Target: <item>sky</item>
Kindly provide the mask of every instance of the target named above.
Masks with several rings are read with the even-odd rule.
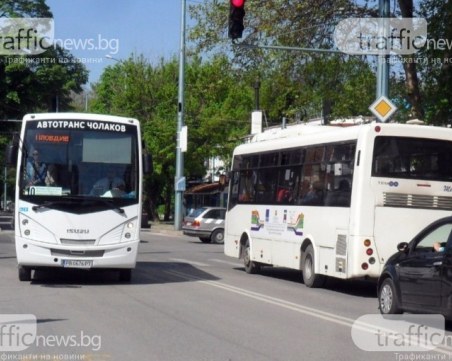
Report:
[[[54,15],[55,39],[74,55],[82,61],[90,72],[89,77],[89,84],[98,81],[103,69],[117,61],[125,60],[133,54],[142,55],[152,63],[162,58],[166,59],[179,54],[180,40],[180,25],[182,4],[182,0],[47,0],[46,2]],[[115,59],[108,59],[107,55]]]

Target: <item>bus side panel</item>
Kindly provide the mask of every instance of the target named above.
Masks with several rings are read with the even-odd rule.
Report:
[[[376,207],[375,216],[375,240],[379,254],[378,254],[381,266],[382,267],[388,258],[393,254],[398,252],[396,245],[401,242],[410,242],[413,237],[429,224],[438,219],[450,215],[450,211],[444,211],[438,210],[434,212],[428,211],[424,209],[414,209],[390,207]]]
[[[314,245],[316,260],[315,264],[317,273],[332,275],[336,272],[336,249],[340,235],[347,234],[344,230],[348,229],[350,213],[349,209],[337,207],[331,208],[324,207],[290,206],[238,205],[231,210],[226,217],[225,254],[236,258],[240,257],[240,238],[244,233],[249,234],[252,260],[271,265],[295,269],[300,269],[301,263],[301,246],[307,240]],[[321,259],[320,245],[324,254],[329,256],[325,259]],[[343,277],[345,269],[341,269],[339,277]]]
[[[240,217],[241,214],[240,209],[244,207],[236,206],[227,212],[225,222],[225,228],[224,251],[225,255],[236,258],[240,258],[240,239],[243,232],[249,227],[249,223],[248,218]]]

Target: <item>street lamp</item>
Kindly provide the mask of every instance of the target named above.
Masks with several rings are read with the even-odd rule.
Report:
[[[110,54],[106,54],[108,55],[105,55],[105,58],[119,62],[120,62],[122,61],[118,59],[114,57],[113,58]]]

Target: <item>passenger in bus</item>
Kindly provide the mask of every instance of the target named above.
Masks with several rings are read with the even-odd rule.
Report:
[[[301,203],[299,204],[306,205],[319,205],[323,204],[323,190],[322,183],[318,181],[315,181],[311,186],[307,194],[301,199]]]
[[[27,162],[26,169],[27,182],[28,186],[39,185],[45,185],[45,179],[47,172],[47,167],[45,163],[40,161],[40,155],[38,150],[34,149],[32,153],[32,158]]]
[[[293,199],[292,194],[292,190],[289,188],[280,188],[277,193],[277,202],[280,203],[288,204],[292,203]]]
[[[351,189],[349,181],[345,179],[341,179],[338,185],[338,188],[328,193],[325,201],[326,205],[330,206],[349,207],[351,199]]]
[[[57,186],[58,179],[58,175],[57,166],[54,164],[50,164],[47,169],[46,177],[45,178],[45,182],[46,186]]]
[[[102,195],[109,191],[109,190],[113,190],[112,194],[117,194],[124,193],[125,188],[125,184],[124,180],[116,176],[114,171],[109,170],[107,176],[100,179],[93,185],[90,195]]]

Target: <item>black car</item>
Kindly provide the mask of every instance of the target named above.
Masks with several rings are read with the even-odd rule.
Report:
[[[379,309],[382,314],[394,314],[406,311],[417,313],[436,313],[443,314],[447,319],[452,319],[452,217],[446,217],[433,222],[412,239],[410,243],[402,242],[397,247],[399,252],[389,258],[378,281],[378,291]]]

